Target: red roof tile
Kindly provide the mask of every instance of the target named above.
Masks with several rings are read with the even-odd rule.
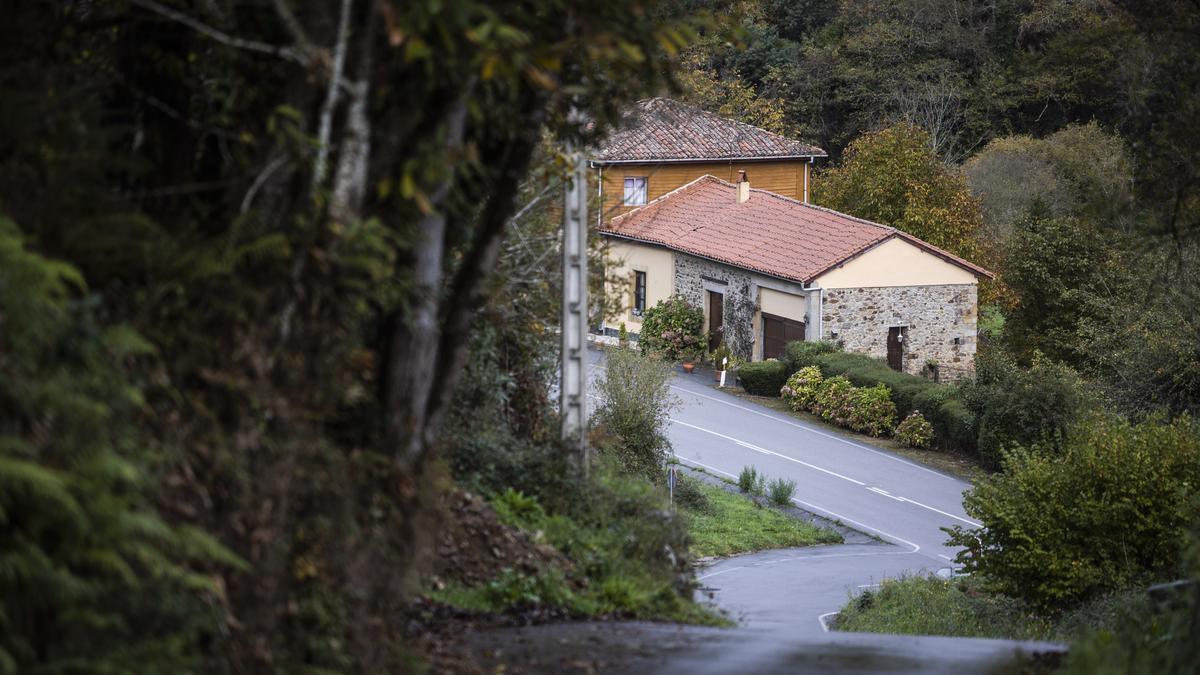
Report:
[[[613,132],[601,146],[593,159],[599,163],[651,161],[731,160],[825,157],[826,153],[821,149],[738,121],[730,120],[683,103],[665,98],[654,98],[641,101],[626,115],[625,124]]]
[[[991,279],[993,275],[986,270],[899,230],[758,189],[751,189],[751,197],[744,203],[737,202],[735,185],[707,174],[643,206],[613,219],[600,232],[605,235],[646,242],[777,277],[807,284],[832,268],[891,238],[899,237],[979,276]]]

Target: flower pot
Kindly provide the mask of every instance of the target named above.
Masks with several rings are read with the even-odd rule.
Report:
[[[685,373],[691,374],[695,367],[695,363],[682,363],[682,367]]]

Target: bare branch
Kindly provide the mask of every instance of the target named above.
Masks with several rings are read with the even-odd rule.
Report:
[[[288,0],[274,0],[274,5],[277,13],[294,39],[306,56],[310,56],[313,51],[313,44],[303,27],[296,17],[289,4]]]
[[[327,170],[330,140],[332,133],[332,125],[333,115],[340,97],[349,33],[349,24],[351,0],[342,0],[332,66],[325,99],[319,117],[317,158],[314,166],[312,188],[315,193],[323,183]]]
[[[273,173],[283,166],[287,159],[287,155],[281,155],[268,163],[255,179],[250,188],[244,197],[240,209],[240,213],[245,214],[250,208],[257,193],[262,187]]]
[[[185,25],[221,43],[234,48],[277,56],[294,61],[302,65],[307,65],[308,59],[295,48],[287,46],[279,46],[257,41],[235,37],[197,20],[185,14],[172,9],[152,0],[131,0],[133,4]]]

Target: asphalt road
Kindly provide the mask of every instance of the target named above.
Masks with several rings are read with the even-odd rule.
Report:
[[[669,433],[678,461],[732,479],[748,464],[770,477],[796,481],[795,503],[800,507],[875,536],[887,543],[828,546],[763,552],[721,560],[699,571],[698,578],[720,607],[734,615],[743,626],[757,630],[785,630],[795,635],[818,635],[824,632],[828,617],[844,605],[850,595],[888,579],[906,574],[947,573],[957,552],[945,545],[946,535],[941,528],[957,525],[978,527],[962,509],[962,494],[970,484],[886,451],[843,436],[831,428],[813,425],[713,388],[710,374],[677,374],[671,386],[682,404],[672,417]],[[602,368],[602,356],[593,352],[593,367]]]

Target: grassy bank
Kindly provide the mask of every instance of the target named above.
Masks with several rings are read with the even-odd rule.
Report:
[[[820,528],[760,504],[751,498],[684,476],[680,480],[679,507],[686,519],[693,555],[698,557],[723,556],[768,549],[794,547],[841,542],[841,536],[831,530]]]
[[[727,621],[692,600],[687,574],[686,532],[682,518],[670,517],[665,495],[643,479],[628,476],[610,468],[599,468],[590,483],[591,494],[581,494],[571,507],[550,511],[535,498],[510,489],[492,496],[489,503],[501,523],[526,533],[534,546],[549,546],[561,554],[562,564],[543,565],[538,569],[506,569],[483,583],[444,582],[426,590],[425,596],[466,611],[484,613],[537,611],[539,615],[581,617],[607,616],[713,625],[722,625]]]
[[[1124,609],[1137,602],[1145,594],[1139,591],[1108,596],[1092,601],[1056,617],[1040,617],[1021,601],[981,591],[978,580],[965,577],[950,580],[916,576],[884,581],[878,589],[865,591],[852,598],[837,616],[836,630],[856,632],[1067,641],[1085,629],[1097,629],[1115,625]]]

